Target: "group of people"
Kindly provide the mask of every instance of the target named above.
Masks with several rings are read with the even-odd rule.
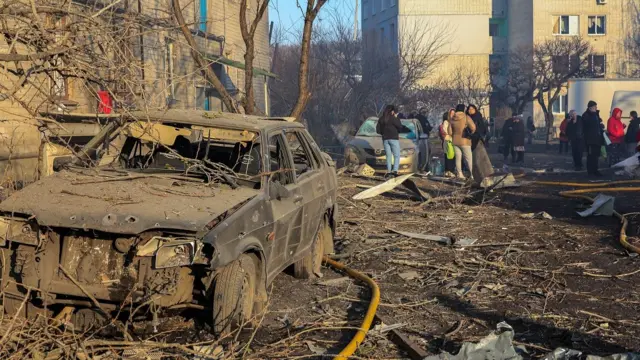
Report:
[[[461,180],[466,180],[463,170],[463,159],[467,168],[471,173],[470,178],[479,180],[493,173],[493,169],[486,151],[484,142],[486,141],[488,129],[488,124],[476,106],[472,104],[467,106],[464,104],[458,104],[456,108],[452,108],[443,114],[442,123],[439,129],[439,134],[445,154],[448,142],[451,142],[454,149],[454,156],[452,160],[445,156],[444,166],[445,170],[444,175],[447,177],[455,177]]]
[[[587,158],[587,171],[589,175],[601,176],[598,167],[599,158],[602,154],[602,148],[607,143],[605,136],[609,139],[610,145],[606,147],[609,156],[613,158],[612,164],[624,157],[635,153],[640,139],[640,120],[636,111],[630,111],[630,120],[628,128],[622,121],[623,110],[614,107],[611,117],[607,121],[606,130],[595,101],[589,101],[587,110],[580,116],[575,110],[571,110],[565,117],[560,126],[560,138],[559,153],[567,153],[570,145],[575,169],[578,171],[582,170],[583,164],[582,160],[586,148]]]
[[[511,118],[506,120],[503,126],[501,136],[503,140],[503,151],[502,151],[505,163],[511,153],[513,163],[524,163],[525,141],[525,137],[528,131],[529,135],[529,143],[531,143],[532,134],[533,130],[531,130],[532,126],[528,121],[526,131],[525,130],[525,125],[521,115],[516,115]]]

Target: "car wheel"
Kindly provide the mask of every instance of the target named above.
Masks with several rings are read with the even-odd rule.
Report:
[[[212,291],[213,309],[213,331],[215,335],[223,336],[242,327],[251,319],[256,286],[256,262],[250,255],[244,254],[237,259],[218,271],[214,278]]]
[[[325,240],[328,235],[326,229],[328,228],[330,232],[331,230],[329,226],[325,220],[321,226],[315,239],[310,252],[294,264],[294,277],[302,279],[309,279],[317,276],[321,276],[321,272],[322,258],[324,254]]]
[[[23,303],[24,297],[9,294],[5,294],[2,298],[2,307],[4,312],[7,316],[25,319],[35,319],[39,316],[47,318],[51,316],[51,310],[35,306],[30,300]]]

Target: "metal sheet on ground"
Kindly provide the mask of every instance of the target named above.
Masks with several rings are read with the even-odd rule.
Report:
[[[411,177],[414,174],[412,173],[393,178],[383,183],[368,189],[357,194],[352,197],[353,200],[362,200],[371,198],[391,190],[395,188]]]

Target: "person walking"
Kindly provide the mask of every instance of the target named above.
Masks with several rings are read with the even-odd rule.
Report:
[[[381,135],[383,140],[383,144],[386,156],[387,173],[385,177],[393,176],[397,176],[400,163],[400,152],[399,133],[408,132],[406,127],[402,125],[400,119],[398,119],[396,109],[394,105],[387,105],[382,115],[379,119],[377,125],[377,133]]]
[[[567,135],[571,144],[572,155],[574,167],[575,171],[582,171],[583,164],[582,159],[584,151],[584,145],[585,143],[583,134],[582,119],[574,109],[569,112],[569,119],[567,123],[566,132]]]
[[[532,118],[530,115],[527,120],[526,129],[527,129],[528,143],[530,145],[532,144],[533,136],[534,133],[536,128]]]
[[[630,116],[631,117],[627,131],[625,135],[625,141],[627,149],[627,154],[635,154],[638,141],[637,139],[640,135],[640,120],[636,111],[631,111]]]
[[[472,120],[476,126],[476,130],[471,137],[472,144],[471,144],[473,164],[472,174],[475,181],[478,182],[482,182],[484,178],[492,175],[494,171],[489,157],[486,150],[485,145],[488,129],[487,122],[474,104],[470,104],[467,109],[467,114]]]
[[[604,144],[603,132],[604,130],[604,125],[599,115],[599,111],[597,108],[597,103],[592,100],[588,102],[587,109],[582,116],[582,121],[583,135],[585,142],[587,153],[587,171],[589,175],[596,176],[602,176],[598,169],[598,163],[601,152],[601,148]]]
[[[473,160],[471,147],[472,143],[471,139],[476,130],[476,127],[473,121],[465,112],[465,104],[458,104],[455,109],[455,112],[451,121],[452,136],[455,153],[456,169],[456,176],[461,180],[466,179],[462,171],[462,158],[471,172],[473,168]]]
[[[563,120],[560,125],[559,147],[559,154],[567,154],[569,150],[569,139],[566,130],[568,125],[569,115],[570,114],[566,114],[564,119]]]
[[[447,142],[452,140],[452,132],[450,124],[450,120],[455,112],[454,108],[444,113],[442,119],[442,123],[439,128],[439,134],[442,144],[443,151],[445,155],[444,158],[444,165],[445,169],[444,176],[450,178],[455,177],[454,170],[455,172],[455,157],[451,159],[447,158],[446,154],[447,150]]]
[[[513,148],[512,157],[514,163],[524,164],[525,142],[525,125],[520,115],[513,117],[512,144]],[[514,153],[518,157],[514,159]]]
[[[511,118],[507,119],[503,125],[501,135],[503,143],[504,148],[503,149],[504,162],[506,162],[510,153],[513,159],[515,159],[515,154],[513,148],[512,138],[514,118],[513,115]]]

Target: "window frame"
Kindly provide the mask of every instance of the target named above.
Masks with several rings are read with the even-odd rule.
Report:
[[[565,95],[560,95],[554,104],[552,104],[551,109],[552,114],[561,115],[568,113],[568,94],[563,94]],[[557,103],[559,111],[555,111],[554,107]]]
[[[563,14],[561,15],[553,15],[553,19],[558,21],[558,32],[556,33],[553,29],[555,22],[552,25],[553,36],[580,36],[580,15],[575,15]],[[568,33],[562,33],[563,30],[561,25],[562,25],[561,21],[563,17],[567,17],[568,27]],[[576,26],[575,32],[572,33],[571,28],[572,23],[571,18],[576,18],[575,24]]]
[[[290,159],[294,177],[296,183],[301,179],[303,179],[321,168],[321,164],[319,160],[315,157],[314,153],[310,148],[303,133],[297,129],[286,129],[282,131],[285,144],[287,149],[288,155]],[[296,170],[295,163],[292,150],[289,142],[287,138],[287,134],[291,134],[296,137],[301,146],[305,152],[311,166],[311,169],[299,175],[298,175]]]
[[[295,170],[293,166],[293,160],[291,156],[285,136],[284,131],[275,131],[267,134],[266,148],[266,153],[268,157],[268,167],[267,171],[271,174],[269,174],[266,182],[272,181],[273,177],[271,166],[271,138],[277,137],[280,144],[281,148],[284,152],[283,161],[285,162],[284,169],[286,170],[289,165],[289,171],[280,172],[280,174],[283,174],[287,181],[285,184],[280,184],[286,187],[292,185],[296,184],[297,180],[295,174]],[[266,185],[265,188],[269,188]]]
[[[596,54],[589,54],[588,57],[588,69],[592,77],[597,78],[603,78],[606,76],[607,70],[607,55],[605,54],[600,54],[594,53]],[[596,73],[594,70],[594,65],[595,61],[593,59],[596,57],[602,57],[603,59],[603,71],[600,73]]]
[[[590,36],[605,36],[607,33],[607,16],[605,15],[591,15],[587,16],[587,35]],[[597,22],[598,18],[602,18],[603,20],[603,30],[602,34],[597,32],[598,25],[597,27]],[[595,19],[596,21],[596,27],[595,25],[596,32],[591,34],[590,29],[590,23],[591,19]]]

